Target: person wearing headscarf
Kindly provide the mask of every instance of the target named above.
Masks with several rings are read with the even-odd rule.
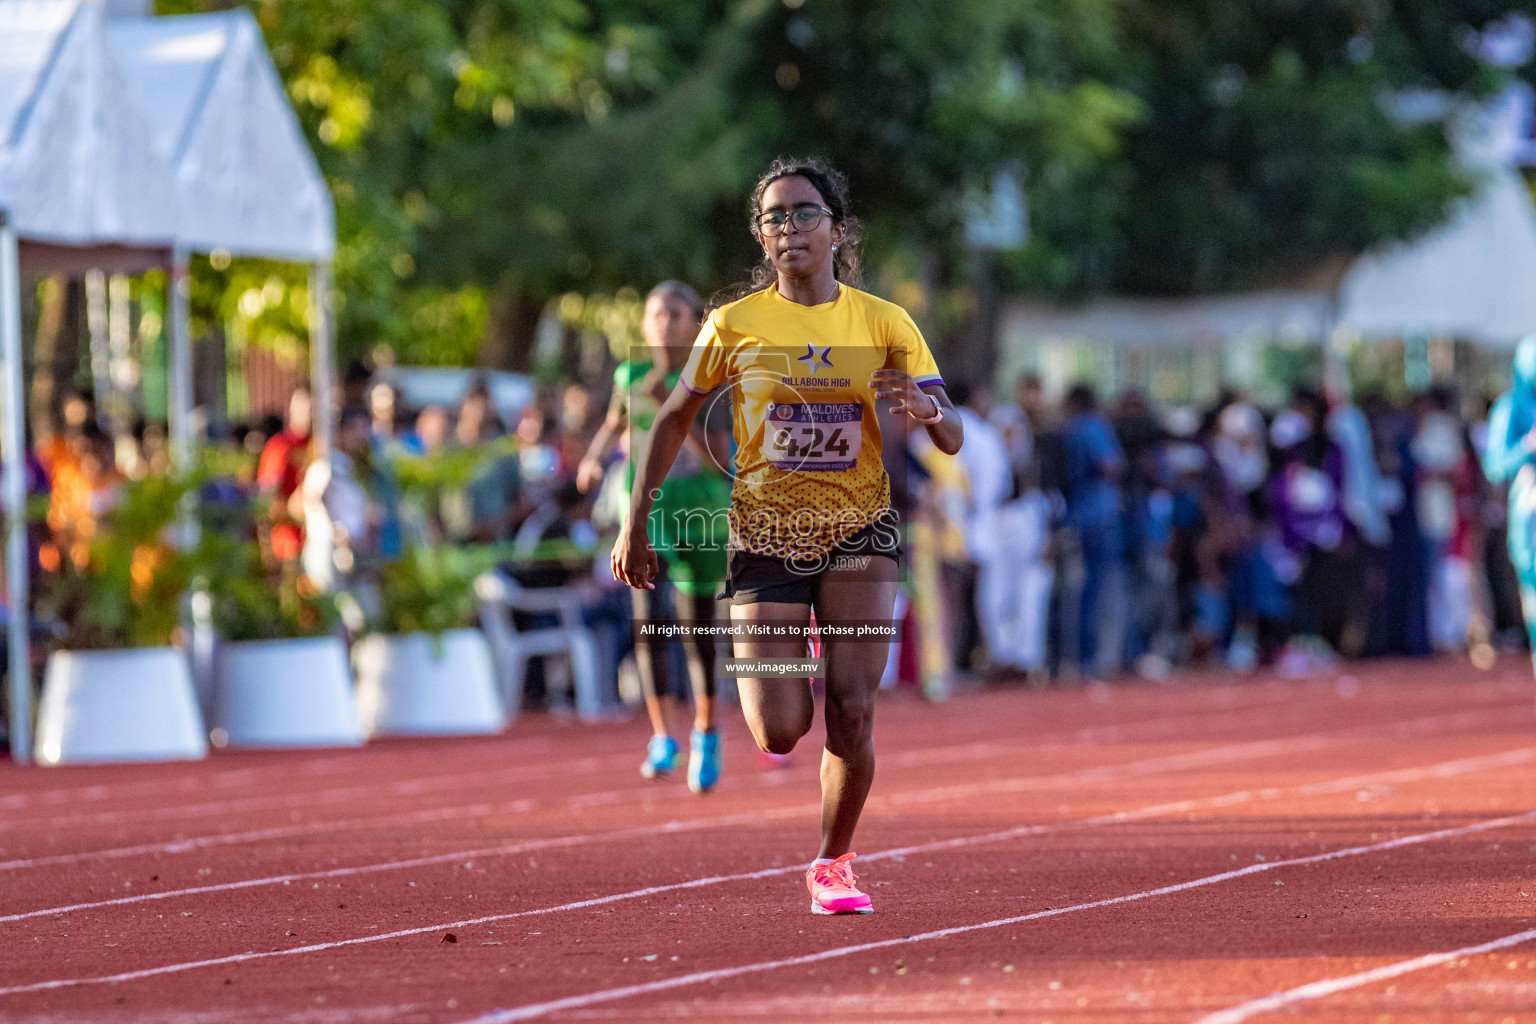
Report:
[[[1532,649],[1536,653],[1536,334],[1525,337],[1517,346],[1513,358],[1511,389],[1497,399],[1489,415],[1486,445],[1482,454],[1483,470],[1491,483],[1509,485],[1507,529],[1509,554],[1517,574],[1522,608]]]
[[[1465,427],[1454,409],[1454,399],[1446,388],[1436,388],[1417,399],[1417,428],[1410,445],[1418,470],[1417,511],[1424,542],[1425,573],[1428,579],[1428,625],[1431,642],[1438,651],[1455,652],[1466,649],[1479,607],[1469,552],[1476,529],[1476,482],[1471,464]]]

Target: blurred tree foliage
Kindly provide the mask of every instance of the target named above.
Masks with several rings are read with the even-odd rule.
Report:
[[[678,275],[709,291],[743,278],[757,254],[746,227],[747,190],[771,158],[782,153],[824,156],[848,173],[867,232],[869,278],[880,291],[911,307],[952,351],[985,350],[999,293],[1012,289],[1067,296],[1108,289],[1175,294],[1287,279],[1326,259],[1427,228],[1470,186],[1449,160],[1443,122],[1465,99],[1497,88],[1498,74],[1474,58],[1475,33],[1527,0],[782,0],[255,0],[253,7],[338,202],[341,350],[354,357],[385,341],[407,362],[482,362],[527,369],[538,319],[554,296],[605,293]],[[964,197],[1010,167],[1022,176],[1031,214],[1028,245],[1004,255],[970,253],[964,243]],[[274,270],[205,270],[212,309],[256,310],[280,333],[294,330],[300,279],[272,304]],[[1393,115],[1391,98],[1409,90],[1441,90],[1446,109],[1415,124]],[[223,0],[159,0],[162,13],[213,6]]]
[[[866,254],[873,283],[941,327],[969,313],[962,301],[948,318],[946,306],[925,301],[965,274],[962,203],[967,188],[988,183],[994,168],[1019,163],[1025,154],[1048,153],[1070,173],[1084,173],[1115,157],[1120,133],[1141,111],[1135,96],[1081,73],[1081,67],[1114,63],[1115,0],[878,0],[862,3],[760,1],[677,4],[641,0],[591,0],[592,33],[610,43],[604,59],[613,105],[578,130],[492,136],[438,166],[437,185],[476,198],[461,201],[472,216],[429,238],[434,264],[460,264],[460,276],[501,274],[490,334],[497,352],[515,363],[527,349],[528,315],[561,290],[609,290],[677,275],[711,291],[742,279],[759,254],[747,230],[747,196],[758,174],[779,154],[823,155],[850,176],[856,212],[867,220]],[[520,248],[518,265],[508,267],[505,252]]]
[[[1447,123],[1466,112],[1467,101],[1501,88],[1505,75],[1477,58],[1481,30],[1509,13],[1530,9],[1527,0],[1259,0],[1126,0],[1121,9],[1121,56],[1109,78],[1140,97],[1146,115],[1125,134],[1122,162],[1102,167],[1093,188],[1058,188],[1048,162],[1035,178],[1038,226],[1053,250],[1029,272],[1045,270],[1042,283],[1076,289],[1113,289],[1152,294],[1177,294],[1292,279],[1327,258],[1352,255],[1382,239],[1410,237],[1441,220],[1449,203],[1474,185],[1448,158]],[[1417,116],[1406,116],[1409,96],[1419,99]]]
[[[602,50],[590,39],[588,13],[580,0],[259,0],[250,5],[266,35],[274,61],[335,196],[337,215],[338,340],[343,357],[361,357],[382,341],[416,362],[470,362],[486,322],[483,280],[450,277],[423,264],[423,235],[451,213],[430,203],[423,189],[431,169],[450,154],[541,110],[568,116],[583,110],[583,85],[601,65]],[[303,272],[236,260],[220,269],[201,259],[195,263],[194,312],[216,321],[255,310],[255,299],[240,300],[280,279],[286,292],[251,318],[254,335],[275,339],[303,324]],[[158,0],[157,12],[171,14],[226,7],[226,0]]]

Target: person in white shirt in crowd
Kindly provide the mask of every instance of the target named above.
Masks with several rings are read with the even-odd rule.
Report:
[[[1012,470],[1003,432],[989,421],[991,390],[961,382],[954,383],[950,391],[969,440],[957,457],[964,466],[969,484],[969,502],[963,532],[967,554],[976,565],[975,612],[983,639],[995,667],[1005,667],[1007,662],[999,658],[999,652],[1012,648],[1004,625],[1015,617],[1016,611],[1008,606],[1008,596],[1013,589],[1005,577],[1017,570],[1004,553],[997,522],[998,511],[1014,490]]]
[[[1459,417],[1452,410],[1451,395],[1439,387],[1415,399],[1417,428],[1409,446],[1417,468],[1416,509],[1423,542],[1428,587],[1427,618],[1431,643],[1436,650],[1453,653],[1466,648],[1475,604],[1472,569],[1467,554],[1470,522],[1476,514],[1462,506],[1476,498],[1470,482],[1470,461],[1465,430]]]
[[[994,667],[1001,672],[1025,674],[1035,682],[1042,682],[1046,661],[1050,601],[1055,578],[1050,541],[1052,525],[1052,504],[1040,488],[1038,466],[1031,463],[1019,477],[1012,497],[998,508],[994,516],[996,557],[981,577],[986,586],[977,588],[981,617]]]
[[[357,555],[369,552],[371,531],[378,522],[366,490],[357,477],[355,462],[370,449],[372,424],[367,408],[349,407],[342,411],[337,425],[335,443],[328,459],[315,459],[305,471],[300,488],[304,512],[304,543],[301,559],[302,570],[320,590],[330,592],[344,588],[356,570]]]

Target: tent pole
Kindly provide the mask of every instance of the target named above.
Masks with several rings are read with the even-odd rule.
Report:
[[[109,369],[110,363],[107,285],[106,275],[100,269],[86,271],[85,284],[87,307],[87,328],[95,405],[96,425],[116,439],[109,411],[115,407],[112,391],[112,381]]]
[[[5,562],[10,615],[8,619],[8,655],[10,682],[10,740],[12,760],[20,765],[31,760],[32,688],[29,653],[29,561],[26,526],[26,455],[18,249],[16,233],[6,213],[0,210],[0,377],[4,377],[0,408],[0,451],[3,455],[3,489],[6,518]]]
[[[330,296],[332,269],[329,263],[318,261],[311,265],[309,285],[312,412],[312,432],[315,459],[328,459],[332,446],[335,419],[334,398],[334,359]]]
[[[192,356],[189,329],[189,253],[182,245],[173,248],[169,285],[170,347],[168,357],[169,394],[168,405],[169,432],[171,437],[173,459],[178,469],[190,468],[194,445],[192,418],[193,401]]]

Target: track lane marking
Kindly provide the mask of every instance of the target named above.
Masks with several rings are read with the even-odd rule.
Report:
[[[815,812],[820,804],[798,804],[789,808],[769,808],[737,814],[635,826],[613,831],[529,840],[502,846],[370,864],[264,877],[154,892],[0,915],[0,924],[47,915],[195,895],[286,884],[426,866],[476,858],[502,857],[547,849],[700,831],[709,827],[751,823]],[[1291,788],[1245,789],[1218,797],[1206,797],[1155,804],[1140,809],[1081,819],[1079,824],[1114,824],[1195,809],[1231,806],[1257,797],[1264,801],[1289,791],[1301,795],[1319,795],[1394,781],[1442,778],[1486,768],[1505,768],[1536,760],[1536,748],[1517,748],[1510,751],[1473,758],[1459,758],[1423,768],[1394,769],[1319,783],[1302,783]],[[1072,784],[1076,781],[1110,781],[1190,768],[1190,756],[1203,755],[1202,765],[1240,760],[1242,752],[1263,747],[1257,755],[1266,755],[1273,743],[1268,741],[1132,761],[1116,766],[1098,766],[1031,778],[1035,786]],[[1024,837],[1057,828],[1058,822],[1017,827],[993,834],[999,840]],[[898,793],[869,800],[868,808],[877,809],[894,804]],[[867,861],[902,854],[900,850],[866,856]],[[1329,737],[1314,737],[1317,743],[1325,743]],[[1294,744],[1285,746],[1288,752],[1299,748]],[[969,843],[971,838],[963,836],[959,843]],[[1227,751],[1226,757],[1209,757]],[[995,783],[977,783],[989,787]]]
[[[696,831],[712,827],[751,823],[815,812],[819,804],[804,804],[736,814],[661,823],[605,832],[554,837],[489,848],[303,873],[293,873],[150,893],[0,915],[0,924],[48,915],[161,900],[177,897],[280,885],[450,863],[454,861],[507,856],[540,850]],[[1288,792],[1300,795],[1318,795],[1391,782],[1440,778],[1498,767],[1510,767],[1536,761],[1536,748],[1518,748],[1495,755],[1486,755],[1289,787],[1242,790],[1220,796],[1163,803],[1072,822],[1021,826],[994,833],[924,844],[922,850],[942,849],[952,842],[967,846],[977,841],[1002,841],[1069,827],[1090,827],[1140,820],[1189,810],[1231,806],[1254,799],[1271,799]],[[1110,781],[1187,768],[1190,754],[1177,754],[1114,766],[1097,767],[1032,778],[1035,787],[1053,784]],[[1269,745],[1270,741],[1192,753],[1215,753]],[[906,854],[906,847],[867,856],[866,861]],[[870,801],[873,808],[894,803],[897,794]],[[1214,763],[1227,763],[1234,758],[1224,757]]]
[[[307,800],[319,807],[369,795],[414,795],[456,787],[465,781],[486,782],[486,771],[455,773],[400,780],[381,790],[376,783],[357,784],[277,797],[249,796],[236,799],[127,811],[100,811],[63,818],[34,818],[0,821],[0,832],[33,828],[108,825],[149,816],[163,820],[265,810],[303,809]],[[1247,718],[1252,712],[1285,702],[1281,698],[1247,707],[1064,730],[1040,735],[938,746],[912,749],[893,755],[898,768],[1010,753],[1021,746],[1060,743],[1085,746],[1121,740],[1127,730],[1157,734],[1173,731],[1187,724]],[[489,774],[504,782],[559,777],[563,775],[629,766],[631,760],[622,754],[600,758],[589,755],[569,761],[542,762],[536,766],[507,767]],[[202,784],[194,777],[178,784],[178,788],[196,790]],[[94,791],[106,791],[103,785],[76,792],[93,792],[92,799],[105,798]],[[1486,703],[1498,704],[1496,697]]]
[[[1532,821],[1536,819],[1535,811],[1452,828],[1298,858],[1261,863],[1159,888],[1054,909],[937,930],[905,937],[846,946],[806,955],[706,971],[491,1012],[471,1019],[463,1024],[504,1024],[543,1017],[549,1014],[702,983],[839,958],[863,952],[926,941],[1128,903],[1178,893],[1276,869],[1309,865],[1403,847]]]
[[[71,789],[56,789],[0,796],[0,811],[64,805],[85,801],[121,800],[125,797],[188,793],[200,795],[207,789],[227,789],[245,785],[263,785],[288,781],[297,773],[307,776],[323,776],[335,770],[354,770],[360,775],[375,774],[380,766],[372,762],[403,756],[429,763],[405,766],[409,768],[428,767],[433,756],[430,750],[394,751],[376,746],[369,748],[355,748],[348,754],[320,756],[296,766],[275,756],[262,765],[217,770],[207,776],[179,776],[173,779],[146,779],[118,783],[102,782]],[[492,749],[486,760],[501,764],[510,756],[543,756],[556,746],[557,736],[527,736],[523,737],[501,737],[504,749]],[[256,755],[279,755],[293,752],[252,750],[245,752]]]
[[[865,861],[876,861],[1057,832],[1135,821],[1183,811],[1230,806],[1253,799],[1274,799],[1289,795],[1313,795],[1346,791],[1390,776],[1401,782],[1411,773],[1426,780],[1536,760],[1536,748],[1523,748],[1497,755],[1443,762],[1414,769],[1398,769],[1374,775],[1354,776],[1285,788],[1238,791],[1218,797],[1172,802],[1074,821],[1021,826],[1009,830],[890,849],[866,856]],[[803,871],[799,863],[730,875],[710,876],[546,907],[269,952],[253,952],[102,977],[43,982],[0,989],[0,996],[78,985],[122,981],[251,960],[318,951],[412,935],[600,906],[654,895],[721,884],[770,878]],[[1389,841],[1358,850],[1388,849],[1434,838],[1487,829],[1536,818],[1536,812],[1519,815]],[[1265,863],[1211,877],[1220,880],[1295,863],[1309,863],[1342,855],[1336,852],[1289,861]],[[1142,898],[1131,895],[1060,910],[1084,909]],[[30,912],[1,920],[12,920],[83,908],[79,907]],[[178,894],[153,894],[107,902],[126,903]],[[1193,886],[1188,883],[1148,891],[1155,896]],[[1052,916],[1057,912],[1045,912],[1002,922]],[[233,886],[212,886],[186,892],[209,891]],[[742,815],[759,821],[762,815]]]
[[[125,822],[139,824],[146,820],[169,820],[266,810],[297,810],[343,803],[356,798],[424,795],[463,788],[466,783],[484,784],[535,781],[577,773],[597,772],[630,765],[631,759],[621,754],[604,757],[590,756],[563,763],[510,766],[498,769],[402,780],[382,785],[377,783],[357,784],[304,793],[252,797],[169,807],[97,812],[65,818],[44,818],[0,823],[0,831],[19,831],[25,828],[57,828],[115,824]]]
[[[1340,992],[1437,966],[1464,957],[1484,954],[1536,940],[1536,929],[1530,929],[1486,942],[1449,951],[1428,954],[1350,975],[1317,981],[1253,1000],[1200,1018],[1197,1024],[1237,1024],[1259,1014],[1275,1011],[1298,1003],[1328,996]]]
[[[481,815],[526,813],[542,806],[538,801],[528,799],[495,804],[485,803],[427,810],[386,817],[365,818],[336,821],[321,821],[161,842],[75,853],[51,855],[0,862],[0,872],[122,858],[153,853],[181,853],[218,846],[283,838],[350,828],[369,828],[431,823]]]
[[[916,791],[909,794],[881,794],[871,798],[869,806],[878,807],[889,801],[919,802],[1000,791],[1015,791],[1051,783],[1108,781],[1125,776],[1122,770],[1153,766],[1151,774],[1163,769],[1156,767],[1170,761],[1178,762],[1166,770],[1176,770],[1329,745],[1339,738],[1363,731],[1368,739],[1380,726],[1374,724],[1330,733],[1299,734],[1277,740],[1252,741],[1108,766],[1095,766],[1049,776],[1033,776]],[[0,872],[159,853],[184,853],[204,848],[350,828],[364,828],[413,823],[415,814],[440,814],[444,817],[428,820],[446,820],[489,806],[482,802],[459,808],[440,808],[400,815],[305,823],[97,850],[0,861]],[[1484,709],[1416,718],[1391,724],[1387,729],[1392,738],[1436,732],[1442,725],[1454,729],[1477,725],[1487,718],[1504,719],[1499,709]],[[568,799],[566,807],[574,809],[604,794],[591,794]],[[612,792],[639,794],[646,792],[646,787]],[[969,744],[943,749],[968,750],[976,745]],[[1125,773],[1133,777],[1148,771],[1132,770]],[[1078,732],[1100,732],[1103,727]],[[464,857],[485,852],[470,851]],[[685,799],[680,792],[669,795]]]
[[[1212,711],[1147,719],[1131,718],[1123,722],[1021,737],[1020,742],[1041,743],[1064,741],[1087,744],[1117,740],[1123,730],[1166,729],[1185,722],[1244,717],[1272,707],[1291,708],[1298,690],[1316,689],[1326,684],[1318,680],[1256,680],[1250,692],[1259,694],[1260,699]],[[161,788],[183,793],[247,784],[267,784],[268,765],[233,769],[208,777],[190,777],[168,782],[153,780],[119,784],[99,783],[75,789],[48,790],[37,793],[0,796],[0,810],[14,810],[29,806],[68,804],[78,800],[120,799],[124,792],[148,795]],[[151,812],[174,818],[181,809],[195,810],[194,817],[234,811],[233,801],[124,812],[99,812],[96,816],[78,815],[68,819],[44,818],[0,821],[0,831],[31,826],[109,824]],[[303,763],[297,770],[307,776],[321,775],[334,767],[378,769],[364,762],[371,753],[389,754],[378,749],[357,751],[357,756],[333,756]],[[1477,684],[1481,693],[1465,697],[1481,705],[1496,704],[1524,694],[1502,677]],[[530,751],[526,748],[547,749],[554,741],[548,736],[504,737],[510,750],[495,749],[486,759],[498,761]],[[572,761],[547,764],[539,770],[557,774],[588,769],[595,758],[589,755]],[[484,771],[472,774],[427,775],[420,781],[445,783],[484,779]],[[934,748],[936,752],[951,751],[964,758],[976,747],[975,742]],[[294,774],[291,766],[272,766],[271,773],[279,781]],[[921,748],[896,757],[921,755]],[[934,763],[916,759],[909,764]],[[350,786],[347,791],[352,794],[360,787]],[[608,760],[618,762],[621,756],[613,755]]]
[[[838,958],[869,951],[1050,918],[1183,892],[1277,869],[1309,865],[1374,853],[1536,821],[1534,811],[1314,855],[1259,863],[1179,883],[1053,909],[930,931],[904,937],[839,947],[805,955],[722,968],[497,1011],[477,1017],[465,1024],[509,1024],[558,1012],[701,983]],[[323,951],[458,928],[465,928],[536,914],[590,906],[613,901],[614,897],[603,897],[540,910],[482,917],[261,953],[251,952],[89,978],[59,979],[0,988],[0,997],[94,984],[119,983],[202,968]],[[720,881],[767,877],[803,869],[799,865],[707,880],[694,880],[689,887]],[[660,886],[636,892],[646,895],[675,890],[681,886]]]

